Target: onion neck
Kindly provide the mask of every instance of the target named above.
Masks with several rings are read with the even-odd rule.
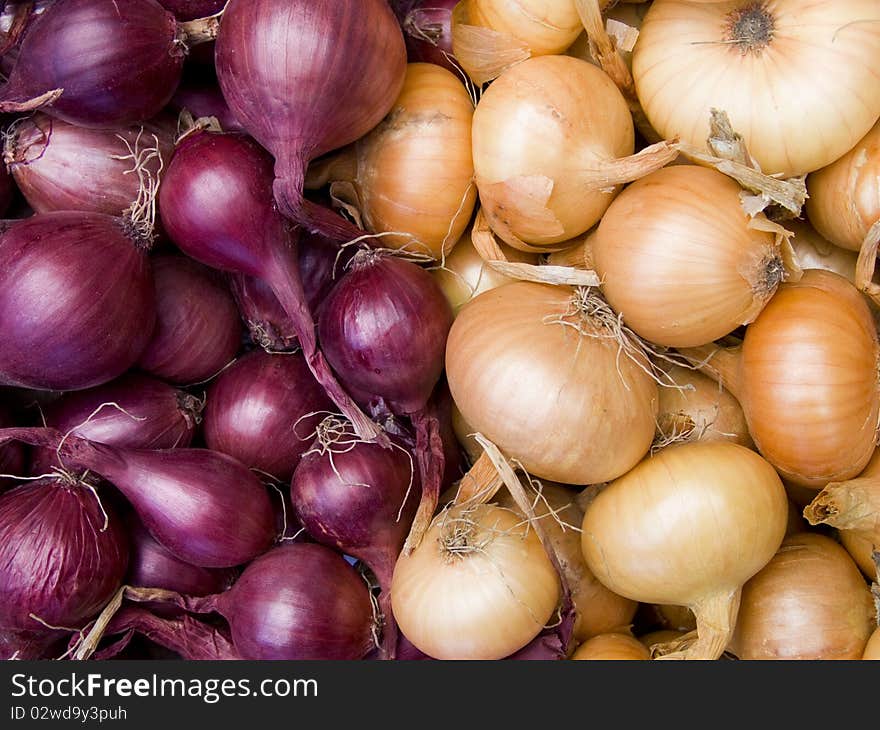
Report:
[[[495,495],[501,487],[503,483],[496,468],[486,452],[484,451],[473,465],[460,481],[454,502],[457,506],[468,503],[481,504],[489,502]]]
[[[657,659],[680,660],[716,660],[723,654],[729,643],[733,634],[741,600],[742,587],[731,592],[723,591],[712,595],[708,598],[691,606],[696,618],[697,630],[686,635],[676,642],[666,645],[665,651],[670,651]]]
[[[416,441],[415,452],[422,489],[421,499],[409,534],[405,542],[404,551],[407,555],[419,546],[431,523],[438,504],[445,464],[445,459],[439,419],[433,406],[429,404],[423,409],[411,415],[412,422],[416,429]]]
[[[183,22],[178,20],[177,27],[177,40],[181,43],[188,49],[200,44],[216,40],[219,31],[220,23],[224,10],[214,15]]]
[[[742,350],[742,346],[726,348],[711,344],[689,348],[681,348],[677,351],[696,367],[701,372],[714,379],[730,392],[739,401],[742,393],[740,373],[740,365]]]
[[[829,483],[804,510],[803,514],[811,525],[823,524],[839,529],[866,532],[872,535],[880,531],[880,480],[876,477],[862,477],[846,481]]]
[[[616,159],[599,158],[592,147],[585,150],[585,163],[578,172],[579,183],[588,191],[602,190],[635,181],[663,167],[679,155],[678,140],[662,141],[645,148],[636,154]]]

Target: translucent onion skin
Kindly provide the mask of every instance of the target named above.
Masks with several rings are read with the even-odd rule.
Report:
[[[28,203],[36,213],[77,210],[119,216],[138,198],[139,177],[131,172],[135,164],[130,155],[136,146],[139,153],[155,147],[159,153],[147,161],[143,167],[153,176],[157,175],[163,159],[166,166],[173,151],[173,133],[158,123],[135,127],[119,126],[101,130],[84,128],[40,113],[13,124],[6,138],[3,159]]]
[[[819,234],[809,222],[800,220],[785,221],[785,227],[796,235],[790,241],[802,269],[821,269],[833,272],[842,276],[851,282],[855,281],[856,268],[858,255],[852,251],[835,245]]]
[[[123,219],[102,214],[71,212],[40,214],[13,224],[0,238],[0,363],[0,382],[31,388],[54,390],[78,390],[108,382],[132,367],[146,345],[155,320],[155,295],[150,263],[123,228]]]
[[[275,157],[275,196],[282,213],[316,232],[323,232],[336,240],[351,240],[356,229],[330,210],[305,201],[302,194],[306,166],[310,160],[356,141],[377,125],[389,111],[402,88],[406,64],[406,50],[402,32],[386,0],[346,0],[316,3],[312,0],[291,0],[282,4],[273,0],[232,0],[227,4],[216,43],[216,67],[219,84],[229,108],[248,132]]]
[[[788,507],[784,487],[771,465],[750,449],[725,442],[695,442],[668,447],[643,462],[599,493],[587,508],[582,528],[582,547],[588,566],[611,591],[641,602],[688,606],[697,618],[697,639],[670,654],[670,658],[717,659],[727,647],[736,619],[742,585],[769,562],[782,542],[787,523]]]
[[[152,264],[156,293],[156,323],[151,337],[137,363],[140,369],[172,383],[187,385],[201,382],[214,376],[234,359],[241,342],[241,324],[237,308],[227,285],[218,273],[184,256],[166,255],[153,257]]]
[[[407,64],[404,86],[385,119],[358,143],[321,165],[325,172],[321,177],[333,182],[332,193],[359,210],[365,228],[372,233],[401,235],[383,235],[379,242],[382,247],[399,248],[440,259],[453,248],[470,221],[476,199],[472,153],[471,132],[474,104],[460,80],[450,71],[430,63]]]
[[[808,191],[807,212],[811,222],[819,233],[836,245],[849,250],[858,251],[873,224],[880,219],[880,152],[880,124],[877,124],[844,155],[827,166],[810,174],[807,180]]]
[[[456,506],[436,516],[421,544],[409,555],[402,554],[395,566],[391,592],[394,615],[402,632],[417,649],[436,659],[501,659],[524,647],[540,633],[556,608],[560,593],[558,577],[534,530],[517,513],[492,505],[477,505],[469,507]]]
[[[24,102],[56,89],[64,89],[61,94],[45,111],[53,116],[80,126],[97,128],[132,124],[148,119],[158,113],[170,99],[178,85],[186,52],[185,37],[172,14],[166,11],[154,0],[126,0],[123,13],[114,0],[59,0],[32,23],[21,45],[20,55],[0,96],[0,110],[19,111],[4,107],[8,102]]]
[[[773,3],[717,2],[699,4],[682,0],[659,0],[653,3],[643,23],[633,56],[633,74],[637,93],[652,126],[665,138],[680,135],[682,140],[705,149],[711,108],[726,110],[734,129],[743,136],[749,150],[765,173],[790,177],[818,170],[848,152],[880,117],[880,97],[867,91],[877,84],[876,68],[880,55],[880,10],[872,0],[823,0],[806,5],[799,0],[777,0]],[[836,83],[817,86],[815,78],[832,75]],[[780,106],[778,99],[799,98],[799,104]]]
[[[210,449],[228,454],[247,466],[265,472],[282,481],[289,480],[303,454],[309,447],[314,431],[321,417],[308,415],[330,411],[333,405],[312,375],[300,353],[273,355],[257,350],[244,356],[220,375],[209,388],[203,429],[205,442]]]
[[[647,660],[651,659],[649,649],[638,639],[626,634],[614,633],[608,633],[593,637],[580,645],[571,657],[572,660]]]
[[[786,275],[779,246],[771,233],[749,228],[750,218],[743,209],[740,197],[741,187],[731,178],[713,169],[690,165],[677,165],[659,170],[633,183],[615,199],[603,217],[592,243],[593,265],[602,282],[602,290],[612,307],[623,316],[625,323],[639,335],[658,345],[670,347],[698,346],[711,342],[754,320]]]
[[[775,557],[744,586],[740,610],[730,650],[741,659],[836,660],[860,659],[875,624],[874,604],[870,591],[853,561],[841,547],[828,537],[810,533],[800,533],[786,538]]]
[[[447,379],[456,404],[466,423],[495,443],[506,454],[519,460],[528,472],[540,478],[570,484],[594,484],[616,478],[634,466],[647,452],[654,437],[658,400],[657,385],[635,360],[619,354],[619,344],[601,322],[593,322],[577,311],[577,292],[567,288],[518,281],[481,294],[463,307],[450,330],[446,355]]]

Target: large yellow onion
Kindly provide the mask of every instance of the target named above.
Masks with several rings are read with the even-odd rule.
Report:
[[[658,386],[647,371],[647,359],[633,348],[617,327],[618,319],[606,308],[597,315],[592,309],[597,299],[587,291],[520,281],[485,292],[463,307],[450,330],[446,354],[447,379],[455,402],[465,422],[492,441],[509,457],[517,459],[525,470],[539,478],[570,484],[593,484],[613,479],[631,469],[649,449],[654,436]]]
[[[650,651],[642,642],[630,635],[618,633],[609,633],[593,637],[580,645],[571,657],[572,660],[650,660]]]
[[[582,546],[588,566],[612,592],[646,603],[684,605],[696,614],[696,636],[685,641],[669,658],[716,659],[724,652],[735,624],[742,586],[772,558],[783,539],[787,521],[787,500],[784,488],[774,469],[754,451],[726,442],[696,442],[672,446],[645,460],[601,491],[587,508],[582,528]]]
[[[665,146],[647,154],[628,157],[634,150],[633,123],[626,101],[611,79],[595,65],[567,56],[544,56],[527,60],[502,74],[484,93],[474,114],[473,139],[474,164],[482,208],[493,231],[509,245],[523,249],[552,247],[584,233],[599,220],[618,191],[619,186],[659,168],[676,154]]]
[[[874,0],[737,0],[725,2],[697,3],[684,0],[655,0],[644,20],[633,54],[633,74],[639,98],[652,126],[664,137],[680,135],[682,140],[705,149],[712,107],[728,112],[733,128],[743,136],[749,150],[766,174],[801,175],[822,168],[846,153],[870,130],[880,116],[880,95],[876,91],[880,78],[880,5]]]
[[[720,338],[740,326],[753,321],[786,275],[783,252],[773,233],[755,229],[741,204],[739,184],[714,169],[690,165],[663,168],[632,184],[613,202],[602,219],[592,243],[593,262],[607,300],[636,333],[656,344],[671,347],[699,346]]]
[[[860,659],[874,626],[874,606],[870,590],[849,555],[829,537],[811,533],[800,533],[787,538],[771,561],[743,587],[740,611],[729,650],[741,659],[814,659]]]

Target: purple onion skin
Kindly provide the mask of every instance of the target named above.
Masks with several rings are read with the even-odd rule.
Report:
[[[0,446],[0,474],[8,474],[18,476],[24,476],[26,460],[24,447],[20,443],[11,442]],[[12,417],[0,402],[0,428],[6,428],[14,425]],[[0,477],[0,490],[18,484],[15,480]]]
[[[283,214],[315,232],[321,232],[339,242],[357,237],[359,230],[332,211],[304,200],[302,190],[308,161],[357,140],[377,125],[392,107],[405,81],[406,51],[402,33],[386,0],[229,0],[216,42],[215,59],[220,87],[230,109],[248,132],[276,158],[274,195]]]
[[[15,181],[5,165],[0,165],[0,216],[5,215],[9,210],[15,198],[16,188]]]
[[[209,449],[228,454],[247,466],[265,472],[282,481],[289,480],[303,453],[309,448],[312,435],[322,416],[310,415],[332,410],[333,405],[320,385],[314,378],[300,354],[271,355],[256,349],[243,357],[219,376],[208,391],[203,430],[205,442]]]
[[[365,251],[355,256],[351,268],[337,283],[321,307],[318,331],[324,354],[342,382],[361,403],[384,400],[396,414],[413,414],[424,408],[443,371],[446,340],[452,321],[452,313],[448,303],[433,278],[416,264],[391,256]]]
[[[221,11],[225,3],[225,0],[158,0],[161,5],[170,12],[173,13],[178,20],[184,21],[211,16]]]
[[[397,4],[395,11],[403,29],[409,61],[432,63],[442,66],[457,74],[461,73],[453,61],[452,38],[452,11],[460,0],[406,0]]]
[[[179,112],[186,108],[195,118],[210,117],[215,117],[224,132],[243,132],[244,129],[229,109],[216,83],[207,83],[202,80],[195,80],[185,79],[181,84],[169,104],[169,108]],[[204,48],[199,45],[198,50]]]
[[[155,318],[155,296],[150,262],[125,232],[122,219],[95,213],[59,212],[33,216],[12,225],[0,238],[0,370],[0,382],[23,387],[52,390],[78,390],[105,383],[125,372],[134,364],[148,342]]]
[[[241,324],[237,308],[226,283],[216,272],[184,256],[165,255],[153,257],[152,263],[156,292],[156,322],[151,339],[142,353],[137,364],[140,369],[172,383],[184,385],[201,382],[214,376],[236,356],[241,340]]]
[[[42,631],[6,632],[0,629],[0,661],[13,660],[28,661],[52,659],[59,657],[65,653],[65,636],[64,632],[48,631],[41,626]]]
[[[277,547],[251,562],[230,590],[216,597],[216,610],[228,620],[235,646],[242,658],[250,660],[351,660],[363,658],[372,646],[373,611],[366,583],[341,555],[324,546],[311,543],[299,543]]]
[[[163,122],[134,127],[123,126],[100,130],[82,128],[40,113],[15,123],[5,141],[4,160],[24,197],[35,212],[82,211],[121,216],[138,197],[139,178],[130,172],[133,166],[132,159],[117,159],[129,154],[129,146],[143,150],[155,147],[167,165],[173,150],[173,134]],[[146,163],[146,169],[153,175],[157,175],[161,160],[157,157]]]
[[[46,628],[29,616],[35,615],[51,626],[79,628],[102,609],[122,583],[128,563],[129,545],[121,520],[106,502],[101,508],[95,495],[89,490],[54,479],[46,479],[20,486],[0,496],[0,631],[40,631]],[[108,517],[105,530],[104,510]]]
[[[125,0],[122,11],[115,0],[59,0],[33,22],[22,42],[19,60],[12,70],[8,84],[0,94],[0,111],[17,111],[3,105],[7,102],[25,102],[52,90],[63,89],[61,95],[45,110],[51,115],[80,126],[97,128],[132,124],[151,118],[167,104],[179,83],[185,54],[182,34],[174,17],[154,0]]]
[[[116,446],[141,449],[159,449],[184,448],[190,445],[202,416],[203,403],[193,396],[151,376],[132,372],[102,386],[65,395],[44,409],[45,422],[49,427],[87,439]],[[58,462],[54,450],[35,448],[32,452],[31,474],[46,474]],[[101,405],[115,403],[126,411],[129,415],[112,406],[104,406],[93,418],[89,418]],[[69,468],[76,465],[65,463]]]

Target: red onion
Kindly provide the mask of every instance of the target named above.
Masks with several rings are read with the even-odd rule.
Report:
[[[183,21],[206,17],[220,12],[223,8],[225,4],[225,0],[159,0],[160,4],[175,15],[176,18]]]
[[[121,520],[108,505],[99,503],[96,493],[82,485],[64,480],[49,478],[20,486],[0,496],[0,630],[4,633],[29,632],[51,636],[54,628],[76,630],[101,611],[120,586],[127,567],[129,548]]]
[[[0,216],[5,215],[9,210],[15,198],[16,186],[12,176],[5,165],[0,165]]]
[[[195,118],[214,117],[218,120],[223,131],[228,132],[244,132],[243,128],[229,109],[215,81],[206,83],[205,81],[185,79],[178,88],[176,93],[169,103],[169,108],[179,112],[185,109],[191,113]]]
[[[216,272],[184,256],[167,255],[152,258],[156,294],[156,324],[150,340],[137,363],[141,369],[169,382],[186,385],[204,381],[214,376],[235,357],[241,342],[241,325],[236,305],[226,284]]]
[[[249,467],[265,472],[279,480],[288,481],[309,443],[321,416],[332,407],[332,403],[312,375],[300,354],[271,355],[259,350],[246,355],[221,374],[209,389],[204,428],[205,443],[210,448],[230,455]]]
[[[65,395],[43,410],[46,425],[63,433],[69,433],[92,441],[130,448],[151,449],[186,448],[191,443],[197,426],[200,422],[204,403],[194,396],[154,378],[137,373],[128,373],[120,378],[98,387]],[[37,475],[44,474],[58,464],[54,449],[33,449],[31,473]],[[67,467],[75,466],[68,462]]]
[[[53,116],[84,127],[106,127],[132,124],[153,117],[170,100],[179,82],[187,46],[198,41],[199,37],[154,0],[125,0],[122,12],[116,0],[59,0],[32,22],[22,42],[19,58],[0,94],[0,112],[28,111],[43,106]]]
[[[360,436],[370,439],[382,436],[376,425],[365,416],[337,382],[316,344],[313,320],[304,293],[295,246],[296,234],[277,210],[272,199],[272,161],[268,154],[252,141],[241,135],[197,131],[181,141],[165,175],[159,194],[161,215],[166,230],[174,242],[191,257],[212,267],[256,277],[268,284],[296,327],[297,337],[309,367],[335,404],[355,425]]]
[[[397,640],[397,629],[391,609],[390,588],[394,567],[410,528],[418,502],[419,482],[414,460],[407,449],[398,444],[396,448],[388,449],[358,440],[349,425],[333,416],[323,421],[318,431],[318,437],[297,467],[291,483],[291,500],[300,523],[314,539],[362,561],[374,572],[381,589],[379,600],[384,618],[383,646],[386,656],[393,658]]]
[[[230,109],[249,133],[275,157],[275,196],[282,213],[310,229],[338,241],[355,239],[361,232],[336,213],[303,199],[303,185],[308,161],[362,138],[389,112],[403,85],[407,55],[401,31],[386,0],[336,0],[327,3],[310,0],[229,0],[217,39],[215,56],[219,83]]]
[[[23,476],[25,469],[25,451],[21,444],[13,442],[0,446],[0,475],[5,474],[16,476]],[[12,418],[3,405],[0,403],[0,428],[6,428],[14,425]],[[17,483],[13,480],[0,476],[0,490]]]
[[[437,64],[461,75],[454,61],[452,46],[452,10],[461,0],[399,0],[393,5],[403,30],[410,62],[424,62]]]
[[[119,216],[137,199],[141,180],[132,170],[139,161],[153,176],[157,176],[163,159],[167,165],[173,149],[173,136],[165,124],[151,124],[135,127],[117,127],[104,130],[87,129],[38,113],[30,117],[23,118],[11,125],[5,137],[4,160],[28,203],[38,213],[56,211],[84,211]]]
[[[149,261],[140,249],[150,246],[124,219],[96,213],[60,212],[37,215],[15,223],[0,238],[0,370],[0,382],[26,387],[56,390],[78,390],[105,383],[131,368],[147,344],[155,318],[155,296]]]
[[[8,439],[16,439],[35,445],[58,449],[63,462],[81,465],[111,482],[128,500],[151,535],[176,557],[196,566],[214,568],[232,567],[246,563],[269,548],[275,537],[273,506],[265,488],[247,468],[229,456],[204,449],[138,450],[111,446],[71,436],[64,439],[61,433],[52,429],[0,429],[0,443]]]

